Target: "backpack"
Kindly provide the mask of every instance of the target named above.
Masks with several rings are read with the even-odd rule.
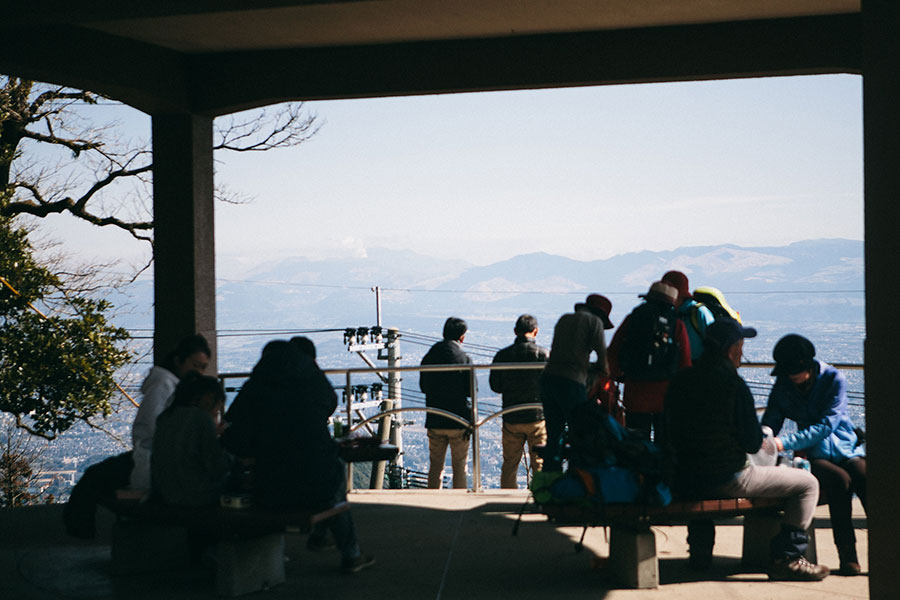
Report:
[[[625,380],[640,381],[663,381],[671,379],[678,370],[680,362],[680,352],[675,340],[675,336],[678,318],[674,307],[665,303],[653,301],[647,301],[634,309],[629,317],[628,326],[619,356],[619,361]]]
[[[582,498],[590,502],[613,503],[635,502],[650,505],[668,505],[671,501],[671,492],[666,482],[670,479],[672,469],[669,457],[654,444],[630,432],[612,418],[607,408],[597,401],[587,401],[575,407],[568,434],[570,453],[568,470],[565,476],[554,480],[548,485],[549,495],[558,501],[570,501]]]
[[[712,290],[714,288],[699,288],[694,292],[693,296],[698,305],[706,306],[712,313],[716,321],[722,318],[727,318],[736,320],[740,322],[740,318],[739,313],[734,312],[730,306],[726,308],[722,303],[719,297],[710,292],[700,291],[703,289],[708,289]],[[691,314],[692,323],[696,329],[699,325],[698,318],[694,310]]]

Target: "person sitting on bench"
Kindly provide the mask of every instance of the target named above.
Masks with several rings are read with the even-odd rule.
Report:
[[[224,446],[239,458],[253,460],[254,502],[260,506],[275,509],[305,509],[319,511],[346,500],[345,466],[338,456],[338,448],[328,431],[327,420],[337,405],[337,397],[330,383],[313,358],[298,343],[280,340],[267,343],[259,361],[226,414],[227,426],[223,435]],[[322,523],[316,524],[309,538],[308,549],[321,550],[336,545],[342,556],[341,570],[351,574],[374,564],[373,557],[361,553],[350,511],[344,511]],[[334,539],[333,543],[327,536],[328,529]]]
[[[154,450],[151,459],[152,499],[171,505],[197,507],[217,505],[225,485],[231,461],[219,442],[218,429],[224,407],[225,396],[221,384],[216,378],[189,372],[179,383],[174,392],[171,405],[162,412],[157,420],[153,441]]]
[[[801,469],[753,466],[748,461],[747,454],[759,451],[763,442],[761,427],[756,416],[752,393],[737,371],[741,363],[744,338],[756,337],[756,329],[744,327],[736,321],[722,318],[709,325],[706,332],[704,355],[690,368],[679,372],[671,382],[665,401],[665,412],[668,450],[673,453],[676,473],[675,492],[683,496],[697,498],[784,497],[786,502],[782,529],[771,541],[772,564],[768,574],[771,580],[799,580],[816,581],[825,578],[830,571],[827,567],[810,563],[804,556],[808,545],[807,531],[812,522],[819,492],[818,481],[808,472]],[[711,561],[715,530],[710,521],[705,528],[694,522],[689,525],[690,562],[693,567],[708,566]]]

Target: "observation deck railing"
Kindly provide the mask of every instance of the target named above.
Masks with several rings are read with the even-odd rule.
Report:
[[[477,372],[487,370],[534,370],[543,369],[544,363],[497,363],[493,364],[441,365],[389,367],[359,367],[322,369],[326,375],[345,377],[347,391],[353,389],[353,376],[373,375],[379,377],[386,373],[419,372],[450,372],[467,371],[471,373],[470,395],[473,418],[471,422],[457,415],[444,410],[425,406],[403,406],[380,412],[353,423],[354,397],[350,392],[346,396],[346,406],[339,410],[345,412],[350,433],[381,419],[403,413],[422,412],[440,415],[460,423],[471,431],[473,472],[471,492],[482,491],[481,454],[480,428],[487,423],[505,414],[518,411],[543,408],[540,403],[523,404],[497,411],[482,417],[479,411],[479,401],[477,383]],[[750,384],[758,405],[761,398],[765,398],[772,384]],[[774,363],[762,362],[745,362],[740,366],[745,369],[765,369],[769,371],[774,367]],[[864,370],[864,365],[853,363],[828,363],[840,370]],[[222,373],[217,376],[224,383],[229,379],[247,379],[251,373]],[[864,395],[860,392],[851,392],[851,400],[862,400],[853,404],[864,407]],[[352,476],[347,479],[352,482]]]

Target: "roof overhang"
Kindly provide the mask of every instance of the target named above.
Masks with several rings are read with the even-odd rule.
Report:
[[[195,0],[169,4],[146,0],[77,2],[52,1],[21,4],[7,9],[0,30],[0,72],[97,91],[149,112],[187,112],[215,115],[281,101],[511,89],[861,71],[860,0],[527,0],[307,0]]]

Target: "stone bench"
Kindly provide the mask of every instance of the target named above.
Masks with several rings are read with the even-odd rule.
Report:
[[[315,524],[350,509],[346,501],[319,512],[299,510],[269,510],[255,507],[239,508],[210,507],[198,508],[178,507],[149,502],[118,500],[112,508],[118,517],[112,531],[112,560],[114,572],[121,574],[152,573],[184,568],[197,558],[193,553],[198,540],[215,540],[208,553],[215,566],[215,588],[219,595],[236,596],[269,588],[285,581],[284,533],[308,533]]]

